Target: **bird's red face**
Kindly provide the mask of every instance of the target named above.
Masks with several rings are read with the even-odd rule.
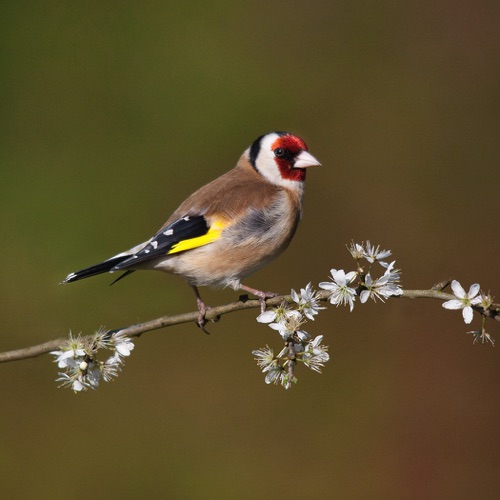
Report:
[[[303,140],[287,132],[272,132],[258,138],[250,147],[246,152],[248,159],[253,167],[264,177],[273,184],[284,186],[290,189],[301,189],[306,176],[305,169],[311,166],[316,166],[321,164],[307,150],[307,146]]]
[[[279,137],[272,143],[271,148],[274,155],[274,160],[281,174],[282,178],[294,181],[304,181],[306,176],[306,172],[305,168],[295,167],[295,161],[302,151],[307,152],[308,148],[303,140],[293,135],[285,135]]]

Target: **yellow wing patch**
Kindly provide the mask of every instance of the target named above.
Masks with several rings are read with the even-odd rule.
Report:
[[[172,254],[192,249],[206,245],[216,240],[220,237],[222,232],[229,224],[227,221],[220,219],[214,222],[208,231],[205,235],[189,239],[183,240],[173,246],[166,254]]]

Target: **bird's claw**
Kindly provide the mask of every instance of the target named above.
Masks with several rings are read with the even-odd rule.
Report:
[[[258,293],[255,293],[259,301],[261,310],[261,313],[265,313],[267,305],[266,301],[267,299],[275,297],[279,295],[279,293],[271,292],[258,291]]]
[[[206,330],[205,326],[207,322],[204,318],[197,318],[199,319],[195,322],[198,327],[206,334],[210,334],[211,333],[207,330]]]
[[[248,287],[244,285],[240,285],[240,288],[249,292],[253,295],[256,296],[260,303],[261,313],[265,312],[267,307],[266,300],[280,295],[279,293],[264,291],[259,290]],[[248,300],[248,295],[242,295],[239,299],[240,301],[245,302]]]
[[[209,309],[201,299],[197,297],[197,304],[199,313],[196,321],[196,325],[206,334],[210,334],[210,332],[205,329],[205,326],[208,322],[205,316],[208,309]]]

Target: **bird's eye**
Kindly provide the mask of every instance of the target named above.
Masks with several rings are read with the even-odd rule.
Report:
[[[274,151],[275,156],[278,157],[283,157],[285,153],[285,150],[281,148],[276,148]]]

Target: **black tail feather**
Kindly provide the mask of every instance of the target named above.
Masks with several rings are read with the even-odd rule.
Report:
[[[120,256],[109,259],[103,262],[89,267],[76,272],[70,273],[62,282],[63,284],[72,282],[80,280],[89,277],[108,272],[114,267],[118,264],[125,260],[131,256],[126,255],[124,256]],[[119,279],[123,277],[122,275]]]
[[[111,287],[113,285],[122,279],[126,277],[135,271],[133,270],[127,270],[117,278],[111,283],[110,284]]]

